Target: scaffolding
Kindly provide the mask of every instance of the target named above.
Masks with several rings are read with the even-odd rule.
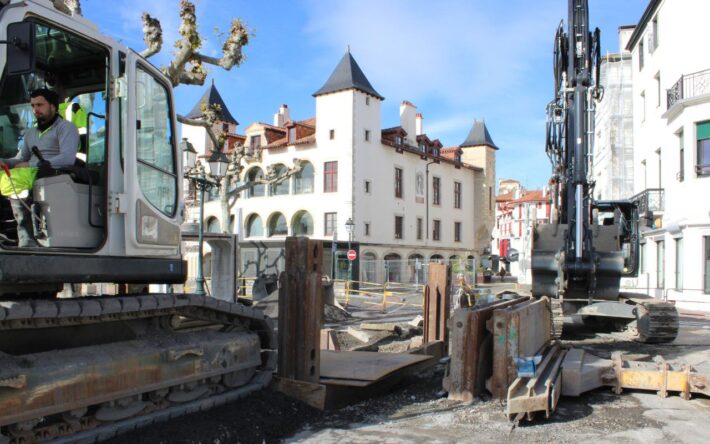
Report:
[[[600,72],[600,82],[605,91],[603,100],[596,106],[595,131],[595,150],[593,164],[594,178],[596,182],[594,194],[595,199],[614,200],[630,198],[633,194],[634,170],[633,135],[632,79],[631,53],[609,54],[603,57]]]

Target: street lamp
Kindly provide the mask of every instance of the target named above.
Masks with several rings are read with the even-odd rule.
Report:
[[[190,143],[184,138],[181,144],[183,152],[185,156],[185,170],[184,177],[193,183],[196,189],[200,191],[199,199],[200,203],[199,222],[199,231],[198,250],[196,284],[195,294],[201,295],[205,295],[203,264],[204,225],[204,209],[205,191],[215,187],[219,187],[220,180],[225,176],[228,165],[228,159],[226,155],[220,151],[213,150],[207,162],[211,171],[206,172],[204,167],[200,162],[196,161],[196,152]]]
[[[353,235],[355,225],[352,218],[348,218],[345,224],[346,231],[348,234],[348,253],[351,249],[351,246]],[[348,288],[352,279],[352,263],[353,261],[348,258]]]

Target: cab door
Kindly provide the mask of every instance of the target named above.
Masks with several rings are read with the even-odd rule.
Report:
[[[180,236],[182,188],[180,157],[177,152],[177,136],[171,85],[158,70],[131,51],[127,58],[127,88],[128,104],[124,117],[126,121],[123,146],[124,190],[121,206],[125,216],[126,255],[131,256],[147,256],[180,257]]]

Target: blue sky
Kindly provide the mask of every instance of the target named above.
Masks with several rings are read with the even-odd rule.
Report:
[[[567,16],[567,0],[296,0],[292,1],[196,0],[198,24],[205,41],[202,53],[219,56],[220,34],[227,31],[232,17],[241,17],[256,34],[246,49],[247,59],[243,65],[228,72],[211,66],[208,82],[213,78],[230,111],[240,123],[239,131],[254,121],[270,122],[281,103],[288,104],[293,119],[300,120],[315,116],[315,102],[311,94],[322,86],[348,47],[375,89],[386,98],[382,108],[382,128],[398,125],[399,103],[408,99],[423,113],[425,133],[450,147],[462,143],[474,119],[484,118],[495,143],[501,148],[497,158],[497,178],[518,178],[530,189],[546,184],[551,168],[544,151],[545,106],[552,98],[552,39],[558,23]],[[140,15],[144,11],[160,19],[164,34],[163,52],[149,59],[158,66],[167,63],[177,36],[179,0],[83,0],[84,16],[97,23],[102,31],[139,51],[143,49]],[[590,0],[591,26],[602,29],[602,53],[618,51],[618,26],[637,24],[649,0]],[[177,111],[185,114],[197,102],[207,86],[182,86],[176,89]]]

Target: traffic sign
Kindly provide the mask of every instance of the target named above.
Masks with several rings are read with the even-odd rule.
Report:
[[[353,261],[356,260],[357,256],[357,252],[356,251],[351,249],[352,250],[348,250],[347,254],[347,258],[349,261]]]

